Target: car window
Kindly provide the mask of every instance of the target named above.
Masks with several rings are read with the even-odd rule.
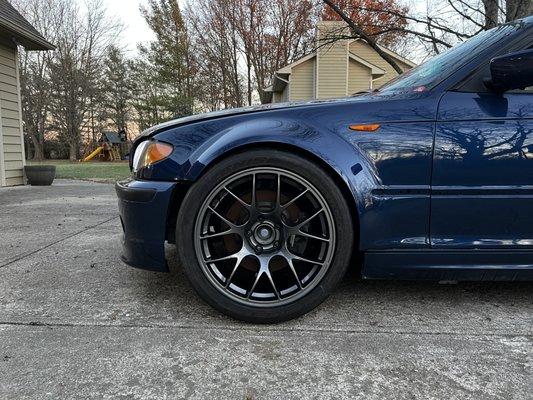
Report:
[[[490,60],[488,60],[480,66],[476,71],[463,82],[458,85],[455,90],[463,92],[485,93],[490,91],[483,82],[490,77]],[[533,49],[533,42],[529,41],[525,42],[522,42],[521,45],[517,45],[503,49],[494,56],[501,56],[521,50]],[[514,90],[509,93],[533,93],[533,87],[529,87],[524,90]]]
[[[503,40],[521,28],[522,24],[506,24],[481,33],[470,39],[432,58],[421,65],[410,70],[391,81],[380,89],[379,92],[398,91],[405,91],[422,92],[431,89],[459,68],[467,63],[471,60],[478,54],[489,47]]]

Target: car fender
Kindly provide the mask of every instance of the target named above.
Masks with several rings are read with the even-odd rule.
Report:
[[[375,171],[374,166],[357,147],[349,143],[333,130],[321,129],[306,123],[288,118],[263,118],[243,122],[230,127],[212,137],[194,151],[189,158],[190,168],[186,173],[187,180],[196,181],[213,164],[228,154],[260,144],[271,145],[278,147],[286,146],[287,149],[296,150],[300,149],[303,155],[311,154],[319,159],[344,182],[346,188],[353,197],[359,219],[361,214],[372,197],[371,189],[378,185],[379,180]]]

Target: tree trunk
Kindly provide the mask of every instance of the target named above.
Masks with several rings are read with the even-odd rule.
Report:
[[[250,62],[248,60],[247,62],[247,89],[248,105],[251,106],[252,104],[252,80],[251,71],[252,67]]]
[[[30,134],[30,137],[32,141],[34,148],[33,160],[38,161],[42,161],[44,158],[44,154],[43,143],[40,143],[35,134]]]
[[[488,30],[498,25],[498,15],[499,9],[498,0],[483,0],[483,3],[485,11],[485,23],[484,30]]]
[[[259,87],[258,90],[261,103],[262,104],[266,104],[268,103],[268,99],[266,93],[263,89],[264,88]]]
[[[71,162],[75,162],[78,160],[77,153],[78,151],[76,142],[70,141],[69,146],[69,159]]]
[[[506,0],[506,22],[509,22],[518,19],[526,17],[533,14],[533,1],[529,0]]]

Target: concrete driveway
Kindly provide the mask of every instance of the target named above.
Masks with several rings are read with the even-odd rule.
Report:
[[[299,320],[275,326],[253,326],[229,320],[202,303],[186,282],[173,250],[169,249],[172,273],[167,275],[133,270],[119,261],[120,224],[112,185],[59,180],[53,187],[0,189],[0,399],[42,398],[183,398],[206,399],[328,399],[332,398],[397,399],[531,399],[533,395],[533,284],[464,284],[445,286],[430,283],[362,282],[349,275],[340,290],[321,307]]]

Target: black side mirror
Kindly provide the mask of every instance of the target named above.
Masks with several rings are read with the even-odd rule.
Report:
[[[485,82],[490,89],[499,92],[503,92],[515,89],[524,89],[533,85],[533,49],[512,53],[492,59],[490,63],[491,79]]]

